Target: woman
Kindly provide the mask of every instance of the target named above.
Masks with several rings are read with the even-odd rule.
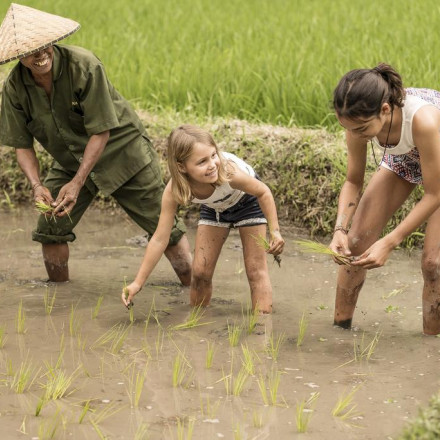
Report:
[[[348,72],[340,81],[335,90],[333,103],[337,118],[346,131],[346,140],[348,151],[347,177],[340,194],[337,219],[333,238],[330,247],[337,252],[356,257],[351,266],[341,267],[338,275],[335,310],[335,324],[345,328],[350,328],[358,296],[366,276],[366,270],[384,265],[391,251],[419,226],[428,220],[422,260],[422,270],[424,279],[423,298],[423,330],[425,334],[434,335],[440,333],[440,208],[440,92],[427,89],[404,89],[400,75],[388,64],[380,64],[372,69],[358,69]],[[424,196],[401,223],[390,233],[381,238],[380,234],[395,211],[403,204],[417,184],[424,184]],[[383,151],[383,156],[377,171],[371,179],[362,197],[368,142],[379,146]]]

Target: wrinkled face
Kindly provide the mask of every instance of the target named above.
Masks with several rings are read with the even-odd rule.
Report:
[[[30,55],[19,60],[23,65],[29,69],[34,77],[42,76],[47,74],[51,71],[52,67],[53,59],[53,48],[51,45],[50,47],[43,49],[36,53]]]
[[[193,147],[192,152],[188,159],[181,166],[181,171],[185,172],[188,176],[190,181],[198,183],[205,183],[212,184],[216,182],[218,178],[218,170],[220,166],[220,159],[215,147],[201,143],[196,143]]]

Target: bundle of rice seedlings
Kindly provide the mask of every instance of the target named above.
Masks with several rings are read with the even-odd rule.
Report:
[[[53,211],[54,208],[51,206],[42,201],[36,201],[35,204],[36,209],[38,213],[43,214],[47,217],[47,216],[51,217],[49,218],[55,222],[56,222],[56,217]],[[72,220],[68,212],[66,210],[66,213],[71,223],[72,223]]]
[[[263,236],[259,234],[258,236],[253,236],[256,241],[257,245],[267,251],[270,247],[270,244],[266,238],[266,237]],[[281,259],[280,255],[274,255],[274,261],[278,264],[279,268],[281,264]]]
[[[333,251],[327,246],[319,242],[313,240],[303,239],[298,240],[294,240],[294,243],[300,247],[303,252],[329,255],[339,262],[345,265],[351,265],[351,262],[355,260],[353,257],[349,256],[342,255]]]

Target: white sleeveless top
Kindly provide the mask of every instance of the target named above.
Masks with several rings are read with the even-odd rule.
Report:
[[[392,155],[400,155],[409,153],[415,147],[412,134],[412,123],[414,115],[421,107],[428,105],[433,105],[432,103],[428,102],[417,96],[407,94],[402,111],[402,123],[400,140],[398,144],[394,146],[387,146],[386,153]],[[377,137],[373,137],[372,142],[384,152],[385,148],[378,141]]]
[[[191,203],[202,204],[214,209],[218,212],[222,212],[238,203],[239,201],[245,193],[239,190],[231,188],[228,182],[227,182],[219,186],[216,186],[212,195],[206,199],[192,198]],[[256,174],[253,168],[241,159],[231,153],[225,152],[221,152],[222,157],[227,161],[231,161],[235,163],[239,169],[253,177],[255,177]]]

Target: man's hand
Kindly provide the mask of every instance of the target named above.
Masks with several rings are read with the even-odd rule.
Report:
[[[72,210],[77,201],[78,196],[81,189],[81,185],[72,180],[61,188],[58,195],[56,199],[52,204],[54,208],[54,214],[58,217],[62,217],[69,214]]]

